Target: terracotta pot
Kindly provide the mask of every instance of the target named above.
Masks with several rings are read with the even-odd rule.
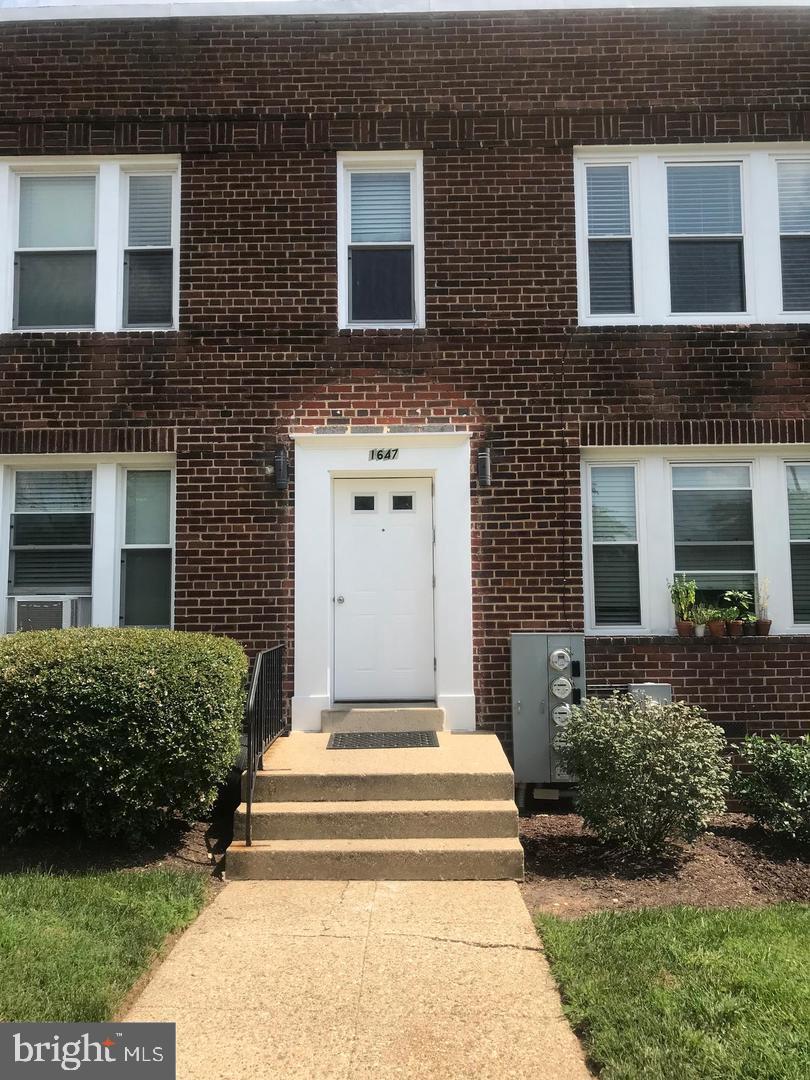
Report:
[[[757,619],[756,624],[756,633],[762,636],[766,636],[770,633],[770,629],[773,621],[769,619]]]
[[[746,620],[743,624],[743,636],[753,636],[756,632],[756,625],[754,621]]]
[[[730,620],[728,623],[728,630],[729,636],[736,638],[742,636],[743,632],[743,622],[740,620]]]
[[[676,620],[676,626],[677,632],[680,637],[691,637],[694,635],[695,625],[691,620]]]
[[[720,638],[726,636],[726,625],[725,620],[718,619],[707,622],[707,626],[710,636]]]

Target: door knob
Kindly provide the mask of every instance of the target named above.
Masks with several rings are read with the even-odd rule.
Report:
[[[342,604],[345,602],[344,597],[345,596],[340,595],[336,597],[336,601],[338,604]]]

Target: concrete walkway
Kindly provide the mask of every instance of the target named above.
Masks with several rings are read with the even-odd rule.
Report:
[[[412,1080],[530,1080],[585,1080],[589,1076],[579,1044],[562,1015],[559,998],[518,887],[512,882],[251,881],[230,883],[178,943],[124,1019],[176,1021],[178,1045],[178,1080]]]

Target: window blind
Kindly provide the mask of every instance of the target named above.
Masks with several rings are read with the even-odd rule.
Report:
[[[129,215],[128,230],[130,247],[170,247],[172,242],[171,228],[172,206],[172,177],[168,175],[152,176],[129,175]]]
[[[167,471],[128,470],[127,474],[125,543],[138,545],[151,544],[164,545],[170,543],[170,488],[171,472]]]
[[[810,464],[806,465],[795,464],[787,466],[787,479],[791,564],[793,611],[794,621],[798,623],[810,623]]]
[[[608,542],[620,540],[636,540],[635,470],[632,466],[600,466],[591,469],[591,497],[593,542]]]
[[[595,623],[602,625],[637,625],[641,622],[635,483],[635,470],[633,466],[600,466],[591,468],[591,505],[593,550]]]
[[[692,166],[669,166],[667,171],[669,225],[670,235],[706,236],[733,235],[742,233],[740,169],[738,165],[698,165]]]
[[[411,173],[379,173],[351,172],[350,176],[351,194],[351,243],[391,244],[411,242]]]
[[[632,249],[628,166],[590,166],[586,168],[589,292],[591,314],[632,313],[634,309]]]
[[[631,232],[629,190],[629,171],[627,166],[588,166],[586,173],[588,233],[590,237],[601,236],[629,236]]]
[[[15,475],[15,511],[20,512],[47,513],[76,513],[89,512],[91,508],[92,492],[92,473],[88,471],[63,471],[57,470],[37,471],[19,470]]]
[[[23,248],[91,248],[95,246],[95,178],[91,176],[33,177],[22,176],[20,180],[19,223],[19,246]]]
[[[780,162],[777,166],[780,227],[780,242],[783,306],[785,311],[810,311],[810,161]]]

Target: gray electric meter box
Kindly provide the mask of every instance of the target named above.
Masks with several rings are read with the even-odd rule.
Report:
[[[584,699],[586,686],[584,636],[580,634],[513,633],[511,637],[512,724],[515,783],[553,784],[570,782],[574,779],[563,770],[553,746],[557,732],[569,722],[572,707]]]

